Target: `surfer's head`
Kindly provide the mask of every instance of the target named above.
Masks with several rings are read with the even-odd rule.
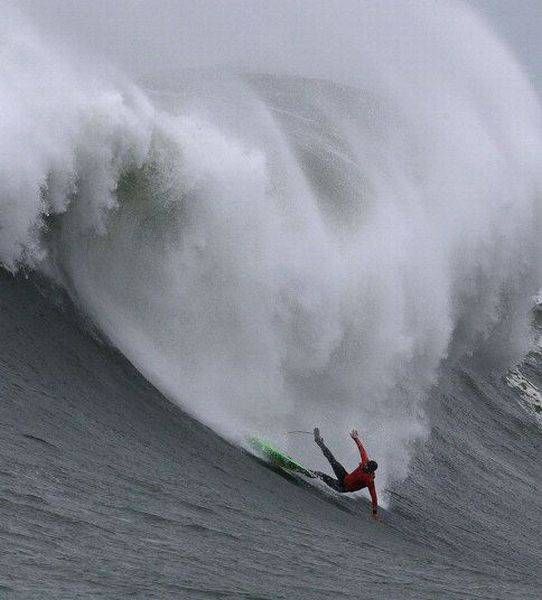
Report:
[[[377,470],[378,466],[377,462],[373,460],[369,460],[365,466],[364,471],[368,473],[373,473]]]

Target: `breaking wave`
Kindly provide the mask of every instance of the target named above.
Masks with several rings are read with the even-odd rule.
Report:
[[[313,39],[306,47],[315,53],[314,66],[274,65],[258,59],[246,66],[251,75],[183,72],[184,64],[167,82],[139,85],[113,71],[104,76],[48,46],[31,27],[13,14],[1,24],[0,131],[0,261],[8,270],[38,270],[63,285],[99,328],[167,397],[233,440],[257,431],[278,439],[289,429],[319,427],[337,437],[357,424],[388,479],[402,478],[407,474],[410,442],[425,435],[424,401],[443,361],[475,356],[491,365],[519,357],[528,343],[528,310],[531,296],[540,286],[538,232],[542,140],[539,103],[513,57],[465,8],[443,4],[437,13],[430,2],[391,11],[372,7],[363,19],[356,11],[338,18],[336,28],[355,18],[360,28],[343,36],[339,57],[318,61],[323,51]]]

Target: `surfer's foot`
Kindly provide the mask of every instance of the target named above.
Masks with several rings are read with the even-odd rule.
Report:
[[[317,427],[315,427],[313,431],[314,439],[315,442],[319,445],[323,442],[323,438],[321,437],[319,428]]]

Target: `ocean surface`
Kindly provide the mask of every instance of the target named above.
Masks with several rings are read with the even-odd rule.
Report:
[[[262,41],[265,18],[240,39],[248,45],[237,68],[224,45],[224,66],[172,63],[138,76],[90,59],[41,31],[39,23],[2,4],[0,29],[0,597],[8,599],[240,598],[265,599],[541,598],[542,594],[542,517],[540,452],[542,436],[541,271],[542,113],[538,95],[508,48],[464,4],[423,2],[345,3],[340,13],[324,2],[297,24],[307,31],[248,51],[251,35]],[[379,468],[376,480],[382,521],[372,521],[366,491],[340,496],[313,481],[277,470],[249,452],[246,441],[253,434],[268,439],[311,469],[330,469],[309,435],[288,433],[317,427],[347,470],[360,460],[347,432],[356,427]]]
[[[538,599],[542,590],[540,424],[519,402],[519,393],[505,383],[501,373],[489,374],[472,365],[443,374],[427,403],[431,434],[415,453],[409,478],[389,488],[391,501],[379,524],[371,520],[369,499],[351,495],[341,497],[274,470],[193,419],[169,402],[119,354],[92,335],[68,302],[25,279],[2,275],[0,283],[1,368],[0,569],[1,597],[21,599],[152,598],[322,598],[526,598]],[[541,386],[541,354],[531,354],[526,375],[534,385]]]

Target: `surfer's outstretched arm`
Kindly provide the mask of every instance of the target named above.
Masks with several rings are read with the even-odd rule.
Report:
[[[378,514],[378,503],[376,489],[373,481],[369,486],[368,484],[368,489],[370,493],[372,504],[372,513],[375,518]]]
[[[357,431],[353,430],[350,435],[355,442],[357,446],[360,453],[361,459],[361,463],[364,467],[365,466],[369,459],[368,455],[360,439]]]

